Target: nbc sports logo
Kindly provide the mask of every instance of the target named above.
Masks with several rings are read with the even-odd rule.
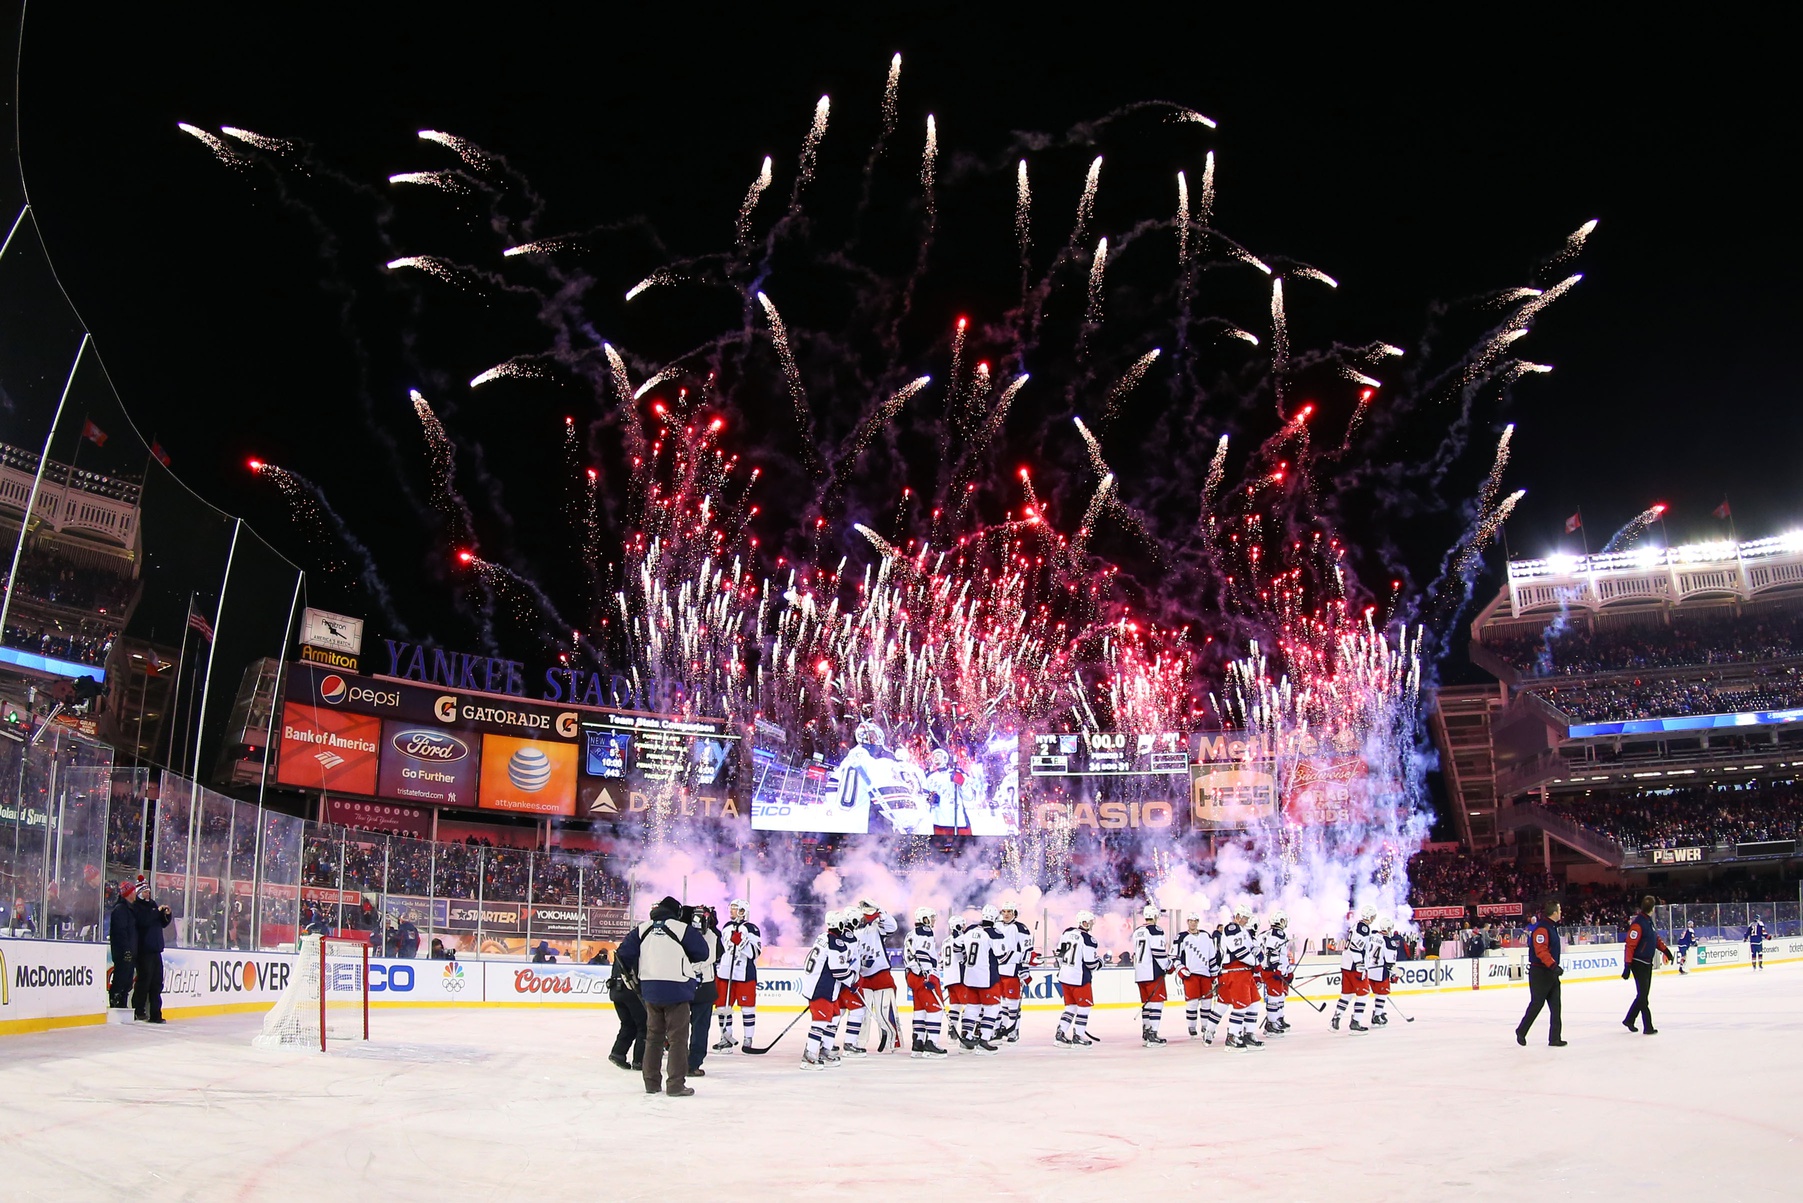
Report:
[[[524,747],[515,752],[508,762],[507,771],[509,779],[516,788],[528,793],[537,793],[549,784],[553,770],[549,756],[542,750],[534,747]]]
[[[347,684],[343,678],[336,674],[331,674],[322,679],[319,684],[319,691],[322,700],[331,705],[337,705],[343,702],[349,691]]]
[[[442,986],[446,991],[454,993],[461,991],[465,984],[465,972],[463,967],[459,962],[452,961],[445,964],[442,977]]]

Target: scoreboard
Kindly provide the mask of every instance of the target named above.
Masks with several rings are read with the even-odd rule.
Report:
[[[1034,734],[1029,766],[1031,777],[1101,777],[1188,776],[1191,762],[1187,735],[1176,732],[1139,733],[1117,732],[1088,732],[1080,733]]]

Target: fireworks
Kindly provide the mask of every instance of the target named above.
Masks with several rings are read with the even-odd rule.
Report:
[[[389,184],[404,185],[414,185],[431,187],[458,194],[466,194],[471,192],[467,182],[455,171],[416,171],[392,174],[388,178]]]
[[[178,122],[178,129],[202,142],[222,164],[241,170],[246,163],[218,136],[185,122]]]
[[[736,241],[741,248],[748,242],[751,220],[759,199],[772,181],[772,159],[767,155],[763,160],[759,174],[754,180],[741,204],[735,227]]]
[[[1073,246],[1081,245],[1085,238],[1088,225],[1093,216],[1103,158],[1099,154],[1089,167],[1077,209],[1075,221],[1070,241]]]

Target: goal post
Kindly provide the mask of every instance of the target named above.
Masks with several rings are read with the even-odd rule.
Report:
[[[369,948],[367,941],[309,935],[302,937],[291,979],[270,1011],[253,1043],[262,1048],[315,1049],[324,1052],[330,1040],[368,1040]]]

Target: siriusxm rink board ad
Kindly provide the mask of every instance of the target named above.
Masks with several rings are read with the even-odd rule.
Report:
[[[410,803],[556,816],[627,817],[653,809],[653,795],[697,793],[720,803],[734,786],[737,736],[723,721],[603,710],[496,695],[462,692],[296,664],[290,666],[280,718],[277,779],[283,785]]]

